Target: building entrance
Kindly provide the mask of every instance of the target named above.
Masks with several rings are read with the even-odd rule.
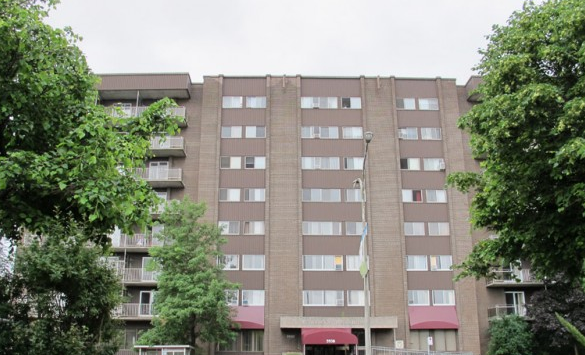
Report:
[[[306,345],[304,355],[355,355],[355,345],[346,345],[342,346],[336,345]]]

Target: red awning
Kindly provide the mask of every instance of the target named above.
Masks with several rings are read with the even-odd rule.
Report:
[[[356,336],[351,333],[351,329],[347,328],[303,328],[301,331],[302,343],[305,345],[333,345],[338,344],[342,345],[353,344],[357,344],[358,340]]]
[[[412,306],[408,307],[410,323],[410,329],[458,329],[459,325],[455,306]]]
[[[235,322],[240,324],[240,329],[264,329],[264,306],[237,306],[239,307],[234,307],[236,311],[236,315],[233,320]]]

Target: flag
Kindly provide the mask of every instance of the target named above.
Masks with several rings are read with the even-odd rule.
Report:
[[[366,255],[367,253],[366,236],[368,231],[368,227],[367,223],[366,223],[363,230],[359,249],[359,270],[362,277],[365,278],[365,277],[368,272],[368,264]]]

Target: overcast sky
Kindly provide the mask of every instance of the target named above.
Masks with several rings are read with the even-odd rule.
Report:
[[[48,22],[57,27],[71,26],[84,39],[79,45],[86,54],[90,67],[97,73],[189,72],[193,82],[201,82],[204,75],[279,75],[360,76],[435,77],[456,78],[461,85],[473,74],[472,67],[480,61],[479,48],[484,48],[493,24],[504,24],[513,11],[521,9],[524,0],[251,0],[64,0],[51,14]]]

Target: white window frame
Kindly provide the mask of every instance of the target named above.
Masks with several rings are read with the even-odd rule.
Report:
[[[266,108],[266,96],[247,96],[246,99],[246,108],[251,108],[255,109],[260,108]]]
[[[342,135],[343,139],[363,139],[363,127],[359,126],[352,126],[350,127],[342,127]]]
[[[430,304],[429,290],[408,290],[408,306],[429,306]]]
[[[225,299],[227,304],[231,306],[238,306],[239,304],[239,290],[235,289],[231,289],[229,290],[225,290]]]
[[[248,188],[244,189],[244,201],[247,202],[265,202],[265,188]]]
[[[302,260],[303,264],[303,271],[343,271],[343,255],[304,255]]]
[[[244,224],[244,235],[264,235],[265,233],[265,222],[263,221],[245,221]]]
[[[414,127],[403,127],[398,129],[398,138],[402,140],[418,140],[418,128]]]
[[[301,97],[301,109],[338,109],[338,97]]]
[[[428,271],[428,260],[427,255],[407,255],[406,258],[406,270],[409,271]]]
[[[227,139],[231,139],[242,138],[242,126],[222,126],[221,129],[221,138]]]
[[[341,222],[331,221],[302,221],[302,229],[303,235],[325,235],[329,236],[330,235],[334,236],[341,235]]]
[[[341,108],[344,109],[360,109],[362,108],[361,103],[361,97],[341,97]]]
[[[420,128],[421,132],[421,139],[424,140],[442,140],[442,133],[441,128],[435,127],[422,127],[424,128]]]
[[[220,157],[220,169],[241,169],[242,157],[236,156],[224,156]]]
[[[424,236],[425,234],[424,222],[404,222],[404,232],[406,236]]]
[[[455,305],[455,294],[454,290],[432,290],[433,307],[434,306],[451,306]]]
[[[430,258],[430,270],[433,271],[451,271],[451,268],[453,264],[452,259],[452,255],[431,255]]]
[[[243,107],[243,97],[241,96],[223,96],[222,99],[222,108],[226,109],[241,108]]]
[[[341,202],[341,189],[329,189],[311,188],[307,188],[302,190],[302,202],[323,202],[327,203],[336,202]]]
[[[361,235],[363,231],[363,224],[361,221],[357,222],[350,221],[346,221],[345,224],[345,235],[350,236]]]
[[[346,194],[345,198],[346,198],[345,202],[360,202],[360,204],[362,200],[361,189],[357,188],[353,189],[346,189]]]
[[[346,255],[346,271],[359,271],[360,265],[360,256],[358,255]]]
[[[348,290],[347,293],[347,306],[359,306],[363,307],[365,304],[364,290]]]
[[[242,270],[246,270],[257,271],[265,270],[265,255],[242,255],[242,267],[241,265]]]
[[[415,98],[396,98],[396,108],[399,110],[416,110],[416,102]]]
[[[253,139],[266,138],[266,127],[264,126],[245,126],[245,132],[246,138]],[[260,132],[262,134],[257,134]]]
[[[227,271],[232,270],[239,270],[239,255],[235,254],[225,254],[217,257],[217,263],[218,265],[222,265],[222,269]]]
[[[263,290],[242,290],[242,306],[264,306],[265,304],[265,291]]]
[[[425,190],[425,195],[427,204],[428,203],[447,203],[447,191],[445,190]]]
[[[302,170],[340,170],[340,157],[301,157],[301,162]]]
[[[409,203],[422,203],[423,201],[423,191],[421,190],[407,189],[402,189],[402,202]],[[414,196],[420,196],[420,200],[416,200]]]
[[[431,236],[449,236],[450,234],[450,227],[449,222],[428,222],[428,235]]]
[[[344,292],[341,290],[303,290],[303,306],[309,307],[316,306],[335,307],[344,306]],[[313,297],[315,302],[308,302],[313,301]]]
[[[218,223],[218,227],[222,230],[221,234],[224,235],[239,235],[240,233],[240,221],[219,221]],[[234,231],[237,230],[237,232]]]
[[[335,126],[301,126],[301,139],[339,139],[339,127]]]
[[[420,159],[421,158],[401,158],[400,161],[400,166],[401,170],[419,171],[421,170]],[[407,168],[403,168],[403,162],[405,163],[406,167]]]
[[[244,160],[244,167],[245,169],[256,170],[262,170],[266,169],[266,157],[264,156],[246,156]]]
[[[219,201],[222,202],[239,202],[241,199],[241,189],[237,188],[220,188],[219,191]],[[222,199],[222,194],[225,193],[226,197]]]
[[[360,170],[360,172],[363,168],[364,161],[364,157],[344,157],[344,170]]]
[[[443,158],[423,158],[423,165],[424,171],[441,171],[445,170],[445,163]]]
[[[439,105],[438,98],[419,98],[418,101],[419,110],[429,110],[434,111],[439,110]]]

